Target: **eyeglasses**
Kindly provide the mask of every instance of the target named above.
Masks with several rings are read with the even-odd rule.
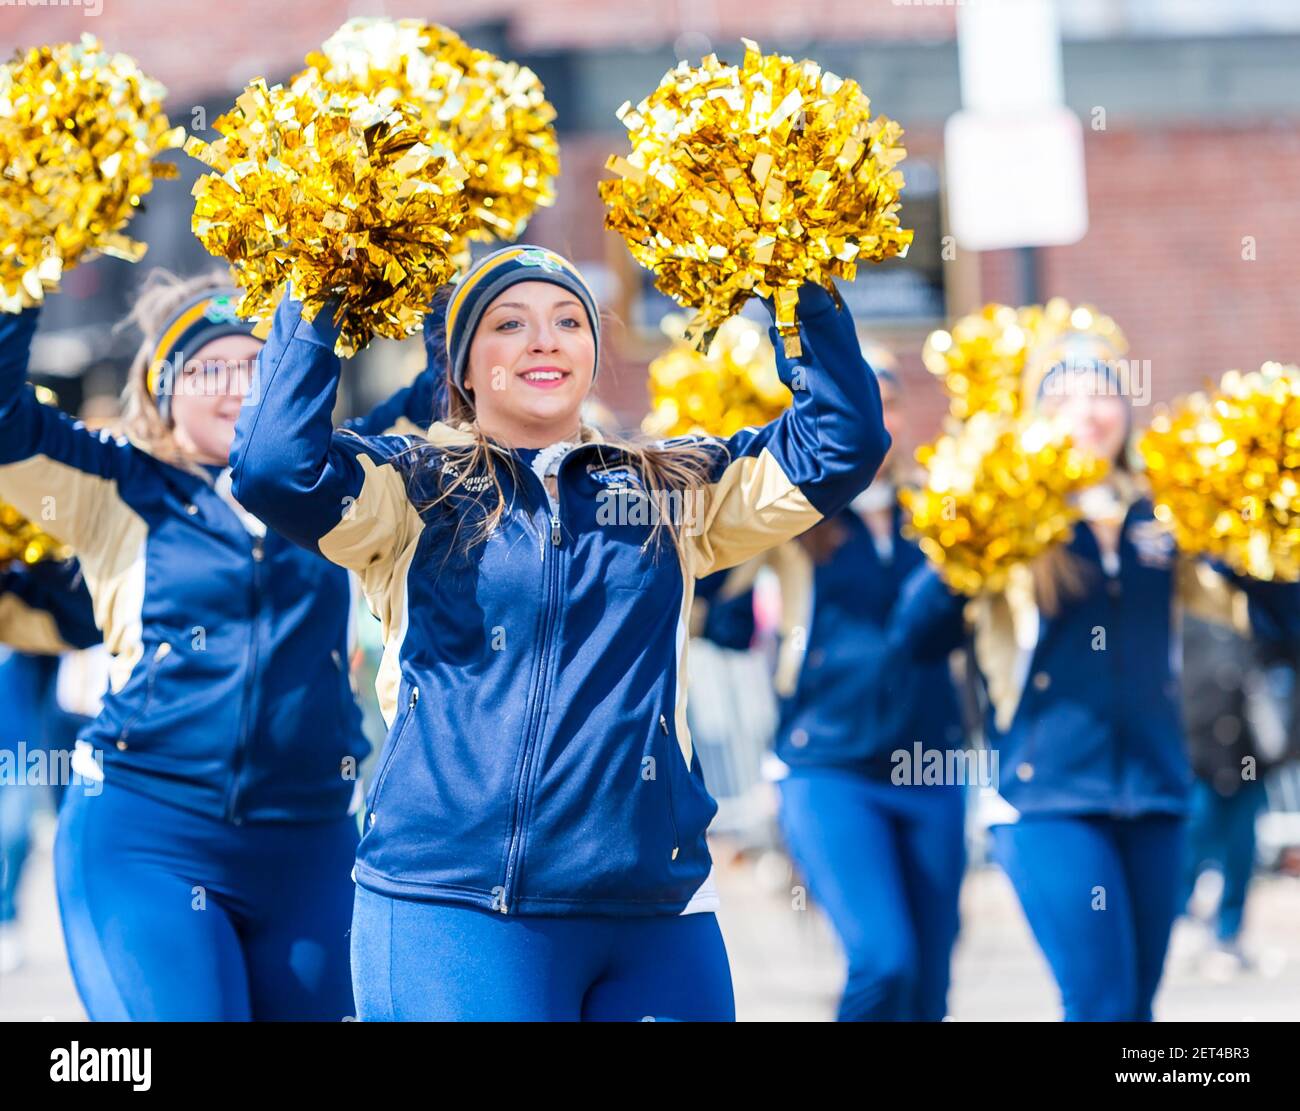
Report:
[[[246,395],[249,391],[253,380],[255,360],[228,360],[210,359],[201,361],[193,360],[186,363],[182,371],[181,382],[177,392],[192,396]]]

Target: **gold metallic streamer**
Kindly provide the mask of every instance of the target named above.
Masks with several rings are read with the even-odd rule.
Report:
[[[1073,305],[1059,296],[1042,305],[1014,307],[993,303],[955,321],[950,328],[934,331],[926,338],[922,354],[925,367],[942,380],[949,399],[949,414],[961,421],[980,411],[1016,417],[1032,409],[1041,377],[1055,364],[1085,352],[1114,361],[1128,350],[1126,341],[1115,322],[1089,305]]]
[[[687,338],[705,347],[718,327],[756,294],[773,298],[777,322],[787,355],[797,358],[800,348],[795,311],[799,286],[813,281],[833,290],[832,277],[853,280],[858,263],[905,255],[913,233],[899,226],[900,163],[905,155],[899,125],[883,116],[872,118],[870,102],[855,81],[842,79],[814,63],[762,52],[748,39],[741,66],[724,65],[711,53],[695,68],[683,62],[664,76],[657,89],[635,107],[624,103],[617,115],[629,132],[630,152],[606,163],[619,176],[599,183],[607,207],[606,226],[622,235],[636,261],[656,274],[656,288],[696,313]]]
[[[1003,590],[1013,567],[1026,564],[1056,544],[1068,539],[1080,515],[1071,496],[1096,482],[1105,474],[1106,464],[1073,448],[1061,430],[1043,419],[1028,421],[980,410],[964,422],[917,451],[917,458],[926,470],[926,482],[918,489],[900,489],[900,501],[910,512],[909,531],[952,589],[967,595]]]
[[[0,68],[0,272],[0,311],[13,312],[41,304],[46,293],[58,290],[62,273],[97,253],[138,262],[146,246],[120,234],[157,179],[175,177],[176,167],[155,157],[182,144],[184,129],[170,127],[161,106],[166,90],[143,74],[128,55],[107,53],[93,36],[83,35],[79,42],[35,47]]]
[[[462,187],[465,174],[445,136],[428,131],[416,110],[388,89],[373,98],[328,88],[317,71],[308,68],[285,87],[256,79],[212,126],[222,137],[209,144],[191,136],[184,149],[213,169],[194,185],[193,232],[210,252],[229,261],[244,294],[237,311],[267,323],[287,281],[309,321],[330,301],[337,300],[341,332],[334,351],[347,358],[375,337],[404,338],[418,330],[435,290],[455,274],[454,254],[468,208]]]
[[[559,171],[559,146],[554,126],[555,110],[546,99],[543,86],[532,70],[470,46],[447,27],[414,19],[359,18],[348,21],[306,60],[331,87],[376,97],[390,89],[419,112],[423,126],[446,137],[468,174],[464,187],[471,211],[462,228],[470,240],[513,240],[522,233],[535,208],[555,203],[554,183]]]
[[[1026,360],[1033,338],[1033,319],[1042,309],[1037,306],[1017,308],[991,302],[978,312],[961,317],[951,327],[931,332],[923,345],[922,358],[927,370],[941,379],[949,398],[949,412],[955,419],[964,420],[980,410],[1015,417],[1021,410],[1020,388]]]
[[[1300,368],[1269,361],[1255,372],[1228,371],[1213,392],[1198,392],[1158,412],[1138,443],[1154,496],[1156,517],[1171,527],[1181,549],[1221,559],[1236,571],[1259,579],[1293,581],[1300,579]]]

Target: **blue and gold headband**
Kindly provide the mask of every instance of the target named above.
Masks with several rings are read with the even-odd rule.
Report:
[[[147,371],[146,387],[165,421],[170,421],[172,400],[178,359],[183,364],[186,351],[195,352],[213,340],[231,335],[253,335],[256,322],[240,319],[234,311],[241,295],[234,289],[207,290],[186,301],[176,312],[170,323],[163,329]]]
[[[453,384],[467,401],[473,401],[464,386],[470,345],[482,315],[501,292],[513,285],[526,281],[542,281],[557,285],[573,293],[584,307],[593,333],[597,369],[599,365],[599,313],[591,290],[575,266],[562,256],[546,248],[528,245],[518,245],[493,252],[477,262],[462,279],[448,305],[445,322],[447,358]]]

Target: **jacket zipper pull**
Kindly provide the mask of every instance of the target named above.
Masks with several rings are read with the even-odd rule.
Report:
[[[551,537],[553,546],[561,546],[561,541],[560,519],[557,515],[552,515],[551,520]]]
[[[419,700],[419,687],[413,687],[410,696],[408,704],[408,709],[414,709]]]
[[[667,723],[665,715],[661,713],[659,717],[661,728],[667,738],[671,736]],[[675,843],[677,838],[677,830],[675,816],[671,814],[671,785],[669,785],[669,800],[670,814],[672,821]],[[679,845],[674,843],[670,859],[675,861],[679,854]],[[671,772],[665,769],[670,775]]]
[[[252,551],[252,557],[254,561],[260,563],[264,557],[264,543],[263,538],[259,537],[254,539]]]

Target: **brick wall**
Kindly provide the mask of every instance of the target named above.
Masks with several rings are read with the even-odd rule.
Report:
[[[1092,302],[1115,318],[1130,340],[1130,358],[1150,360],[1154,399],[1161,400],[1197,387],[1229,367],[1253,368],[1266,359],[1300,362],[1300,302],[1295,283],[1295,260],[1300,257],[1300,213],[1294,204],[1294,183],[1300,179],[1300,129],[1259,124],[1217,128],[1181,127],[1086,133],[1090,232],[1079,245],[1040,251],[1042,292]],[[1014,270],[1006,252],[992,252],[982,260],[982,289],[988,300],[1015,297]],[[1243,237],[1254,237],[1255,260],[1243,259]]]
[[[507,41],[519,49],[588,49],[613,44],[662,45],[690,32],[724,46],[742,37],[798,42],[801,38],[953,38],[954,7],[870,0],[500,0],[188,0],[84,0],[80,6],[0,7],[0,47],[4,51],[94,33],[110,48],[128,51],[177,98],[191,97],[225,85],[242,86],[253,74],[280,77],[301,66],[302,58],[349,17],[372,15],[433,19],[464,30],[485,23],[505,23]]]

